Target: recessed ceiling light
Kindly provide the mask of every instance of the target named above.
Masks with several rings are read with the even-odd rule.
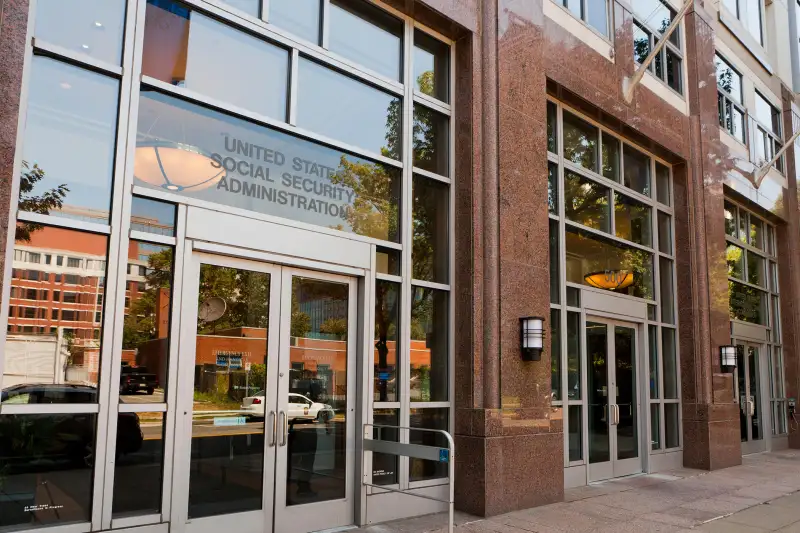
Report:
[[[89,49],[89,45],[85,44],[81,44],[82,48],[87,50]]]
[[[67,90],[72,88],[71,84],[70,84],[66,82],[62,82],[61,84],[60,82],[60,87]]]
[[[94,22],[95,27],[99,28],[103,27],[103,24],[101,22],[97,21]]]

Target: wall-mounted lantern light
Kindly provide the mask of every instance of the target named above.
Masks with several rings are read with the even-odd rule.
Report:
[[[736,366],[736,347],[731,345],[724,345],[720,347],[720,363],[723,371],[733,372],[733,370]]]
[[[536,361],[541,360],[544,338],[544,319],[540,317],[525,317],[520,319],[520,346],[522,359],[526,361]]]

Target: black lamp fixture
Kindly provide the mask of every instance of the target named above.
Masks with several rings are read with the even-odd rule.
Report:
[[[540,317],[525,317],[520,319],[520,346],[522,359],[526,361],[537,361],[541,360],[544,338],[544,319]]]
[[[736,347],[732,345],[724,345],[720,347],[720,364],[723,371],[733,372],[733,370],[736,366]]]

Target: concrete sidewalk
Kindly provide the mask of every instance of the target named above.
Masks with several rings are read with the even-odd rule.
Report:
[[[725,533],[800,532],[800,449],[744,457],[743,465],[713,472],[685,469],[650,475],[640,475],[596,484],[566,491],[565,502],[510,513],[486,519],[460,513],[456,514],[456,533],[565,533],[572,532],[635,533],[700,531]],[[361,533],[446,533],[446,513],[364,527],[353,531]]]

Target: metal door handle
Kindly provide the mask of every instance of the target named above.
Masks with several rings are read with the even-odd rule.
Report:
[[[287,415],[285,411],[280,411],[280,417],[282,417],[282,434],[280,444],[281,447],[287,445],[288,431],[288,419]]]
[[[271,421],[272,433],[271,438],[269,444],[270,447],[274,447],[276,443],[277,433],[277,417],[274,411],[270,411],[269,418]]]
[[[619,425],[620,415],[619,405],[615,404],[614,407],[614,423],[615,425]]]
[[[748,400],[748,412],[750,417],[754,416],[754,401],[752,400]]]

